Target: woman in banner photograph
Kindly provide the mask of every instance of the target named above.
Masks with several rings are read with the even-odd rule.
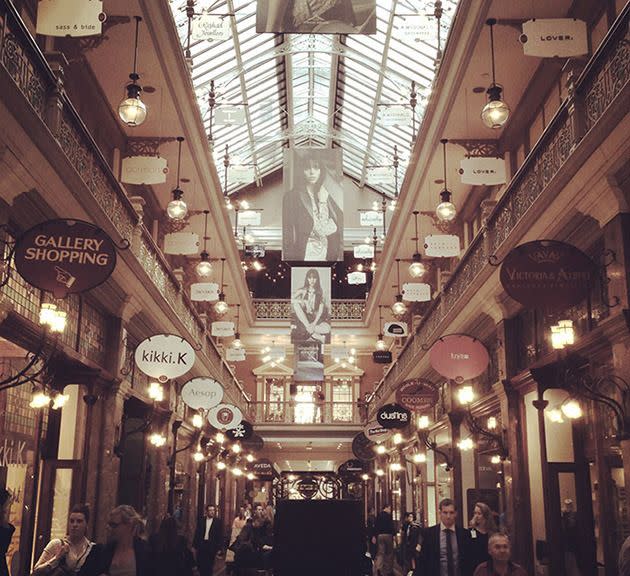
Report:
[[[292,157],[293,186],[283,197],[283,260],[312,262],[343,261],[343,213],[335,197],[342,201],[343,193],[340,182],[324,162],[324,152],[334,152],[308,149],[302,151],[293,150]]]
[[[291,342],[316,341],[322,343],[330,343],[330,325],[328,321],[328,309],[322,287],[318,270],[311,268],[306,273],[303,286],[296,290],[292,298],[292,304],[294,315],[291,336]]]

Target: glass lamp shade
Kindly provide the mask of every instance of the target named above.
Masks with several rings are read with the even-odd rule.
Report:
[[[202,258],[200,262],[198,262],[195,268],[196,274],[200,277],[204,278],[209,277],[212,273],[212,264],[207,260],[208,256],[203,254],[202,253]]]
[[[188,212],[188,208],[186,203],[182,199],[178,198],[170,201],[167,207],[167,213],[168,217],[172,220],[183,220],[186,216]]]
[[[494,85],[487,89],[488,101],[482,110],[481,117],[484,124],[488,127],[494,129],[499,129],[503,127],[509,118],[510,110],[506,103],[501,100],[501,87]]]
[[[127,126],[134,127],[141,125],[145,120],[147,116],[147,108],[140,98],[140,87],[132,84],[128,88],[128,93],[126,98],[121,101],[118,107],[118,113],[120,118]]]
[[[231,344],[232,348],[238,349],[242,348],[242,342],[240,339],[240,335],[237,331],[237,333],[235,333],[235,338],[232,342]]]
[[[376,350],[383,351],[386,349],[386,344],[384,340],[383,339],[383,335],[379,333],[376,343]]]
[[[419,278],[423,276],[426,272],[426,268],[420,260],[420,254],[414,254],[413,259],[414,261],[410,264],[409,269],[409,273],[411,277],[415,278]]]
[[[397,294],[396,298],[396,302],[392,305],[391,309],[394,315],[398,316],[403,314],[406,312],[407,308],[406,304],[402,301],[402,296]]]
[[[223,293],[219,295],[219,300],[214,304],[214,308],[215,312],[219,315],[223,315],[224,314],[228,311],[229,307],[229,305],[225,302]]]
[[[441,202],[436,208],[436,216],[440,221],[449,222],[454,220],[456,216],[456,207],[452,202],[448,201],[446,202]]]

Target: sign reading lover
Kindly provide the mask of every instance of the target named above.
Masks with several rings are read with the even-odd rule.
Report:
[[[398,428],[398,429],[406,427],[411,422],[411,412],[399,404],[391,403],[393,404],[387,404],[378,409],[377,420],[379,424],[385,428]]]
[[[193,367],[195,360],[195,352],[191,345],[182,337],[170,334],[158,334],[150,337],[141,342],[135,350],[135,364],[143,373],[162,382],[181,376],[186,373]]]

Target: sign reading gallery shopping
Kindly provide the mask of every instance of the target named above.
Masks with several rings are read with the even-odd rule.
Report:
[[[393,403],[391,404],[387,404],[378,409],[377,416],[377,420],[380,425],[387,429],[395,428],[400,429],[405,427],[409,424],[411,417],[410,411],[398,404]]]
[[[114,271],[116,264],[116,248],[112,240],[103,230],[88,222],[71,219],[55,219],[43,222],[29,229],[17,239],[15,247],[15,265],[18,272],[28,283],[45,291],[51,292],[55,298],[65,298],[68,294],[85,292],[103,283]]]
[[[162,382],[181,376],[186,373],[193,367],[195,360],[195,352],[191,345],[182,337],[170,334],[158,334],[150,337],[141,342],[136,349],[134,358],[137,367],[145,374]]]

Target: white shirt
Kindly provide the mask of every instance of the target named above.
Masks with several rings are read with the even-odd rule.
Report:
[[[213,522],[213,518],[210,518],[206,517],[205,532],[204,540],[208,541],[209,537],[209,533]]]

